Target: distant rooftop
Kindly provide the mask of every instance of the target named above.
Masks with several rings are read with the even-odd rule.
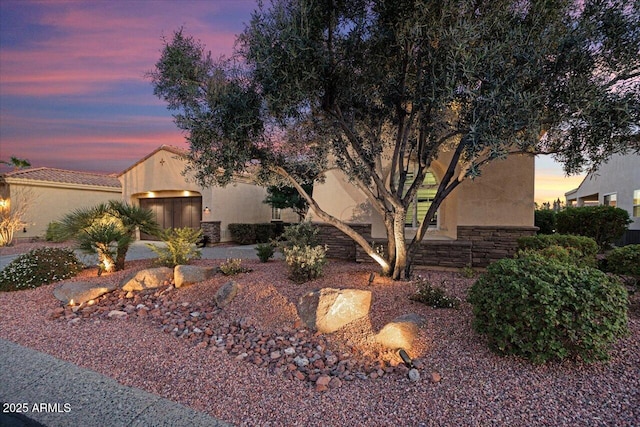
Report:
[[[121,184],[117,177],[113,175],[109,175],[94,173],[74,171],[43,167],[38,168],[20,169],[0,175],[0,177],[26,180],[52,182],[83,185],[89,185],[114,188],[121,188]]]

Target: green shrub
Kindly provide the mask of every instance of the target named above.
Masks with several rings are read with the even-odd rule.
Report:
[[[425,279],[419,276],[416,293],[410,296],[409,298],[414,301],[420,302],[434,308],[458,308],[460,303],[459,298],[448,296],[442,287],[435,286]]]
[[[250,270],[242,266],[242,259],[236,258],[230,258],[220,265],[219,270],[222,273],[227,276],[235,275],[241,273],[250,271]]]
[[[71,250],[58,248],[40,248],[31,251],[18,257],[8,264],[0,273],[0,291],[13,291],[31,288],[36,288],[42,285],[71,278],[78,274],[83,268],[82,264]]]
[[[590,237],[594,239],[601,250],[605,250],[615,241],[621,237],[627,229],[630,222],[628,211],[622,209],[610,206],[590,206],[588,207],[569,208],[558,213],[556,219],[557,233],[578,235]]]
[[[320,245],[314,246],[295,246],[283,248],[286,262],[289,268],[289,276],[294,282],[302,283],[322,276],[323,272],[323,268],[326,262],[326,248]]]
[[[546,235],[554,233],[556,228],[556,211],[549,209],[544,209],[540,210],[534,210],[534,225],[539,228],[538,234],[544,234]]]
[[[636,278],[640,278],[640,244],[636,244],[614,249],[606,255],[606,265],[605,270],[618,275],[632,276]]]
[[[159,233],[159,236],[166,246],[160,246],[153,244],[146,244],[151,249],[158,255],[157,264],[169,267],[187,264],[193,259],[199,259],[201,254],[196,245],[202,235],[202,230],[185,227],[184,228],[168,229]]]
[[[66,241],[62,236],[62,225],[55,221],[48,224],[45,236],[45,240],[58,243]]]
[[[274,254],[274,247],[270,244],[258,244],[256,247],[256,251],[257,255],[261,262],[265,263],[269,261],[268,260],[272,258]]]
[[[284,231],[281,236],[281,242],[280,246],[283,248],[290,248],[294,246],[301,247],[309,246],[310,247],[315,247],[319,245],[320,241],[318,237],[319,228],[310,222],[306,221],[285,227]]]
[[[271,223],[260,223],[254,225],[255,229],[255,238],[257,243],[267,243],[274,239],[276,235],[276,225]]]
[[[551,247],[561,247],[567,249],[571,261],[577,265],[595,267],[597,264],[596,256],[598,251],[598,247],[595,241],[588,237],[571,235],[553,234],[551,235],[544,235],[528,236],[522,237],[517,240],[519,250],[528,252],[544,250]],[[553,248],[551,252],[547,251],[547,255],[552,255],[555,250],[557,256],[563,257],[565,255]]]
[[[578,357],[587,362],[608,359],[608,350],[611,343],[628,333],[627,322],[627,292],[619,281],[594,268],[578,266],[560,262],[537,253],[531,253],[515,259],[503,259],[489,266],[487,272],[470,289],[468,300],[473,306],[473,326],[476,331],[485,335],[491,348],[498,353],[519,355],[536,363]]]
[[[256,229],[255,224],[246,224],[235,223],[227,225],[233,241],[239,244],[252,244],[256,243]]]

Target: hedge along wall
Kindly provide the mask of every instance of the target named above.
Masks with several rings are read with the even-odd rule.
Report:
[[[414,260],[414,265],[448,267],[460,268],[465,266],[484,267],[495,261],[513,255],[517,250],[517,241],[518,237],[534,235],[538,227],[498,226],[458,226],[457,230],[458,240],[424,240]],[[360,262],[374,262],[359,246],[335,227],[325,224],[317,224],[321,230],[319,234],[321,241],[329,247],[327,256],[331,258],[338,258]],[[370,224],[351,224],[370,241],[371,229]],[[386,241],[376,239],[375,244],[385,251]]]

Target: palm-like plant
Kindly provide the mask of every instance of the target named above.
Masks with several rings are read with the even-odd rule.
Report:
[[[55,237],[61,239],[75,239],[80,250],[98,255],[100,272],[124,269],[126,255],[130,246],[135,239],[135,232],[137,228],[146,233],[154,235],[160,231],[159,225],[155,222],[152,211],[120,201],[111,201],[106,204],[100,204],[90,208],[84,208],[78,209],[66,215],[60,222]]]

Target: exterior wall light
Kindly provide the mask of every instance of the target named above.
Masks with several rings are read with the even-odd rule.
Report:
[[[205,207],[203,211],[206,214],[210,214],[211,212],[210,208],[209,207]]]

